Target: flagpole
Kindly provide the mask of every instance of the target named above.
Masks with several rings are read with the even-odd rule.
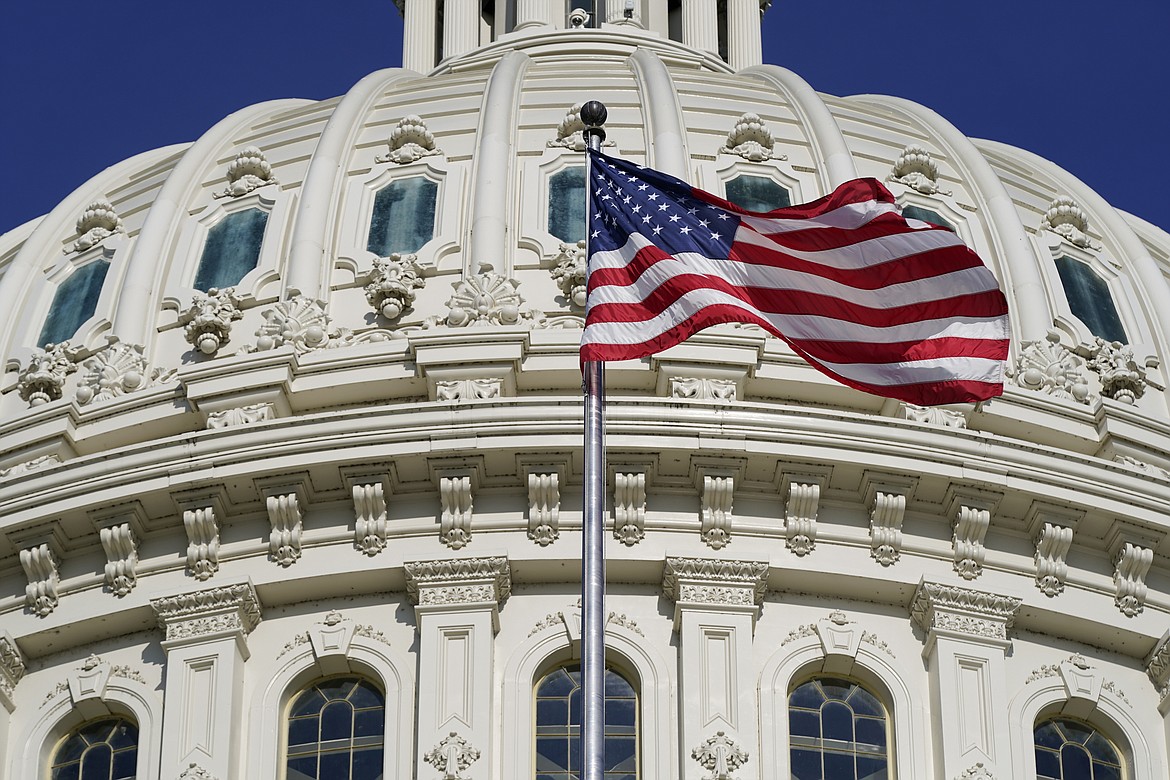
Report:
[[[604,522],[606,485],[604,362],[592,361],[584,365],[585,417],[584,509],[582,565],[582,682],[583,712],[581,736],[582,780],[602,780],[604,755],[605,585]],[[580,116],[585,126],[584,135],[590,149],[598,152],[605,137],[604,125],[608,110],[599,101],[589,101],[581,107]],[[591,168],[587,166],[586,197],[592,180]],[[587,243],[590,225],[586,224]]]

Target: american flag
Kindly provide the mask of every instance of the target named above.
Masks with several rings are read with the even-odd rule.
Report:
[[[751,212],[669,176],[599,152],[590,151],[588,293],[587,314],[581,349],[582,362],[633,359],[657,353],[712,325],[729,322],[754,323],[784,340],[795,352],[831,378],[859,390],[922,405],[980,401],[1000,395],[1010,336],[1006,298],[982,260],[949,229],[902,217],[891,193],[875,179],[858,179],[813,202],[763,213]]]

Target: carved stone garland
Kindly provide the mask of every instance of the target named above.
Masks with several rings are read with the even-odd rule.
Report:
[[[761,117],[754,113],[745,113],[738,118],[723,145],[717,152],[724,154],[736,155],[751,162],[761,162],[772,159],[787,160],[787,156],[782,154],[778,155],[774,153],[775,138]]]
[[[47,344],[44,351],[36,353],[31,357],[28,366],[19,374],[17,384],[20,397],[28,403],[30,407],[35,407],[60,399],[67,376],[78,369],[75,360],[76,354],[67,341],[56,344]]]
[[[704,776],[703,780],[735,780],[733,772],[748,762],[748,754],[722,731],[717,731],[715,735],[709,738],[691,751],[691,757],[711,773]]]
[[[951,192],[942,190],[939,186],[940,170],[929,151],[918,145],[909,145],[903,149],[893,166],[892,171],[886,180],[901,184],[925,195],[941,194],[949,196]]]
[[[387,257],[374,258],[372,268],[367,276],[368,282],[364,289],[366,298],[371,307],[385,319],[394,321],[411,308],[416,297],[416,291],[426,285],[415,254],[393,253]]]
[[[554,259],[555,265],[551,270],[551,274],[572,310],[583,311],[587,301],[586,276],[587,275],[585,250],[586,242],[582,240],[572,244],[560,243],[558,255]]]
[[[559,537],[559,506],[560,502],[559,475],[554,473],[528,473],[529,512],[528,525],[528,537],[542,547],[550,545]]]
[[[957,429],[966,429],[968,425],[967,416],[962,412],[955,410],[938,407],[926,407],[903,402],[898,409],[897,418]]]
[[[443,780],[461,780],[465,778],[464,772],[480,757],[480,751],[470,746],[469,742],[452,730],[447,737],[425,754],[424,760],[440,772],[439,777]]]
[[[1089,223],[1086,213],[1071,197],[1061,196],[1052,201],[1040,224],[1040,229],[1050,231],[1072,244],[1083,249],[1100,249],[1101,247],[1088,236]]]
[[[239,300],[235,295],[234,288],[221,289],[213,288],[206,292],[197,291],[192,298],[192,306],[180,315],[178,322],[185,326],[184,333],[185,339],[204,355],[214,355],[230,338],[232,322],[241,319],[243,314],[239,307]]]
[[[79,237],[65,252],[81,252],[92,248],[111,235],[124,232],[123,224],[113,205],[108,200],[98,199],[89,204],[77,220],[76,227]]]
[[[646,501],[645,472],[626,473],[618,472],[615,476],[614,507],[614,537],[627,546],[637,544],[645,535]]]
[[[87,359],[82,365],[84,371],[75,393],[76,400],[80,405],[109,400],[166,381],[175,374],[174,369],[150,368],[141,346],[117,343]]]
[[[423,119],[416,115],[408,115],[400,120],[390,135],[388,141],[389,150],[387,154],[375,158],[376,163],[408,164],[429,156],[441,155],[442,151],[436,147],[435,137],[428,129]]]
[[[241,150],[229,165],[227,173],[228,185],[224,190],[214,194],[214,198],[238,198],[266,185],[278,183],[272,172],[272,169],[263,152],[258,147],[250,146]]]

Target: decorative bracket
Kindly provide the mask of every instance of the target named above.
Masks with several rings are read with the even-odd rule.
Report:
[[[443,544],[458,551],[471,541],[473,509],[472,496],[473,490],[471,473],[448,472],[439,476],[440,499],[441,503],[440,538]]]
[[[627,546],[637,544],[645,535],[646,503],[646,475],[644,471],[638,472],[616,472],[614,476],[614,537]]]
[[[32,613],[40,617],[45,617],[53,612],[58,604],[59,568],[58,558],[48,543],[43,543],[19,551],[19,559],[29,583],[26,587],[26,607]]]
[[[807,555],[814,549],[817,530],[817,519],[822,482],[821,478],[802,475],[791,475],[785,477],[787,495],[785,521],[786,545],[794,553],[799,556]]]
[[[559,537],[559,507],[560,503],[559,476],[558,472],[529,472],[527,476],[529,504],[528,537],[543,547],[549,545]]]
[[[281,566],[286,568],[296,562],[301,556],[301,541],[303,533],[302,511],[303,497],[303,489],[296,487],[273,487],[265,490],[266,505],[270,523],[269,550],[270,558]]]
[[[730,542],[732,509],[735,477],[731,474],[711,471],[701,475],[701,535],[705,543],[713,549],[721,549]]]
[[[384,483],[380,481],[356,482],[352,484],[352,494],[355,512],[355,532],[354,547],[372,558],[384,549],[387,542],[387,506]]]

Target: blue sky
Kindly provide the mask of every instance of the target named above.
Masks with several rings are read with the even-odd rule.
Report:
[[[144,150],[194,139],[226,114],[252,103],[284,97],[323,98],[341,94],[369,71],[400,64],[402,20],[391,0],[202,0],[196,4],[155,0],[123,0],[113,3],[63,0],[12,4],[5,8],[5,38],[0,50],[0,182],[0,232],[43,213],[103,168]],[[819,91],[840,95],[875,93],[903,96],[932,108],[970,136],[998,140],[1036,152],[1068,169],[1114,204],[1170,231],[1170,94],[1167,59],[1170,4],[1161,0],[1117,0],[1113,3],[984,0],[980,2],[842,0],[836,3],[776,0],[765,16],[765,61],[793,69]]]

